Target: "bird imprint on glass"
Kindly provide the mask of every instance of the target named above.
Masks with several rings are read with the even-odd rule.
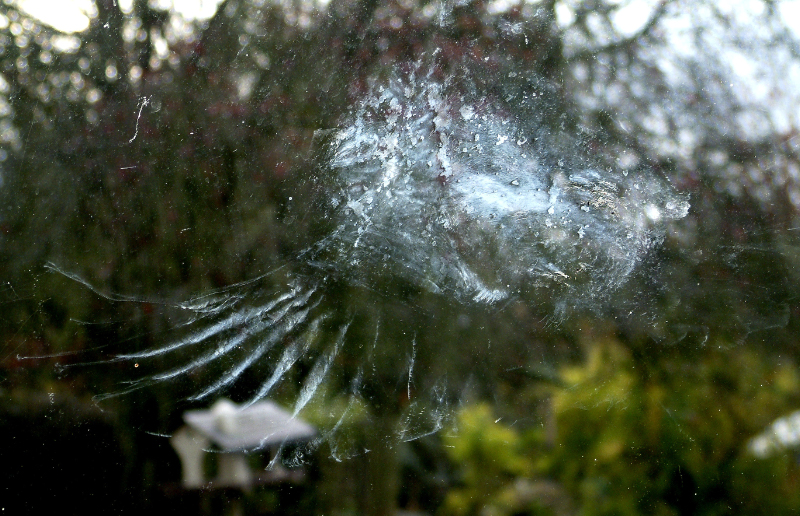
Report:
[[[189,375],[213,364],[223,368],[211,382],[197,389],[188,401],[197,402],[222,395],[251,368],[269,371],[240,407],[245,408],[275,393],[280,386],[289,383],[294,417],[318,402],[329,421],[317,437],[295,450],[290,462],[302,461],[325,442],[337,460],[366,450],[348,431],[387,403],[385,394],[377,395],[376,383],[405,398],[396,405],[390,439],[412,440],[447,427],[459,393],[449,388],[454,380],[417,361],[422,340],[411,326],[394,361],[374,359],[393,345],[382,340],[381,322],[392,318],[392,313],[374,315],[368,342],[364,331],[353,334],[353,321],[360,318],[353,307],[337,307],[337,284],[380,291],[391,302],[393,291],[378,287],[391,277],[449,303],[490,307],[514,299],[548,299],[550,309],[559,313],[595,306],[613,296],[649,252],[663,240],[669,221],[686,216],[690,204],[663,178],[648,170],[619,171],[585,155],[578,145],[527,113],[546,113],[545,96],[537,93],[535,84],[499,100],[496,92],[482,91],[466,74],[441,80],[435,70],[416,65],[409,71],[398,68],[387,81],[375,80],[337,129],[316,132],[313,215],[326,229],[322,238],[300,253],[276,286],[258,290],[245,283],[181,304],[179,308],[194,315],[183,336],[160,347],[116,356],[113,360],[136,365],[157,360],[162,370],[130,381],[125,388],[99,398],[116,396]],[[394,371],[378,370],[393,361]]]

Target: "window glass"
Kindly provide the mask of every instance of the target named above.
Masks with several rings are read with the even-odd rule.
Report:
[[[797,365],[800,178],[800,3],[793,0],[638,0],[416,1],[139,0],[5,1],[0,2],[0,420],[6,442],[0,509],[36,512],[56,502],[69,511],[336,514],[647,514],[785,513],[799,509],[800,375]]]

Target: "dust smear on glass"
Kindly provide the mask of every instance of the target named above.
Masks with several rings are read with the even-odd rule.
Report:
[[[135,364],[158,363],[160,370],[134,379],[102,399],[190,376],[213,364],[219,374],[196,389],[189,402],[222,396],[253,368],[264,372],[259,383],[251,387],[245,407],[280,392],[293,403],[291,412],[300,418],[314,405],[329,416],[329,424],[314,441],[296,450],[292,460],[299,461],[326,443],[335,458],[365,452],[345,431],[353,422],[379,410],[394,412],[387,440],[411,440],[446,427],[461,386],[434,366],[440,358],[411,318],[398,316],[393,308],[406,302],[409,290],[438,298],[441,304],[497,311],[513,299],[531,303],[544,299],[553,321],[561,320],[573,311],[590,310],[610,301],[643,260],[663,240],[669,221],[686,216],[690,205],[665,179],[646,169],[623,171],[590,153],[547,122],[553,118],[546,85],[519,74],[491,86],[473,79],[468,71],[446,74],[434,65],[397,66],[388,78],[375,79],[338,128],[316,132],[316,168],[308,179],[314,184],[310,215],[318,222],[320,239],[299,253],[290,268],[270,274],[281,277],[267,290],[241,284],[182,304],[178,308],[195,315],[183,336],[156,348],[116,356],[113,361]],[[384,303],[366,318],[346,289],[369,291]],[[405,331],[397,330],[394,318],[401,318]],[[403,397],[402,404],[386,401]]]

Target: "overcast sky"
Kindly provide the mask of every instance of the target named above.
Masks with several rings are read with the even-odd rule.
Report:
[[[90,17],[97,14],[92,0],[19,0],[19,4],[29,13],[57,29],[66,32],[79,32],[84,30],[88,27]],[[196,19],[211,18],[222,0],[158,0],[155,4],[163,8],[170,8],[174,11],[190,19]],[[123,11],[130,11],[133,0],[117,0]]]
[[[690,57],[694,54],[711,52],[721,58],[731,69],[731,87],[738,83],[736,95],[747,105],[769,106],[773,128],[783,132],[800,123],[800,115],[797,108],[800,96],[797,85],[800,80],[800,70],[792,56],[784,56],[783,63],[777,51],[767,62],[756,60],[743,49],[730,45],[725,35],[715,40],[712,36],[715,32],[710,25],[699,46],[691,28],[702,22],[701,10],[694,10],[666,20],[661,26],[668,31],[668,46],[676,56]],[[97,15],[93,0],[18,0],[22,8],[49,25],[64,32],[80,32],[88,27],[90,18]],[[614,20],[617,30],[624,34],[633,34],[646,23],[661,0],[617,0],[622,6]],[[717,6],[737,19],[740,27],[748,27],[747,17],[753,17],[752,38],[764,37],[763,32],[772,29],[758,25],[758,15],[764,5],[762,0],[718,0]],[[171,10],[187,19],[206,19],[213,16],[222,0],[154,0],[155,4],[161,8]],[[785,23],[800,36],[800,0],[779,0],[778,5]],[[566,28],[574,20],[571,5],[579,4],[581,0],[562,0],[557,6],[558,23]],[[492,0],[489,8],[494,11],[503,11],[516,4],[518,0]],[[123,11],[130,11],[134,0],[117,0]],[[328,0],[316,0],[317,4],[326,4]],[[444,6],[453,4],[444,0]],[[534,3],[541,0],[526,0]]]
[[[27,11],[44,22],[64,32],[80,32],[88,27],[90,17],[95,15],[96,11],[92,0],[19,0],[20,5]],[[189,19],[206,19],[212,17],[222,0],[156,0],[156,4],[163,8],[169,8]],[[658,0],[629,0],[616,19],[619,28],[624,32],[635,32],[648,18]],[[786,22],[800,34],[800,0],[782,0],[780,4]],[[573,2],[566,1],[559,3],[559,22],[569,23],[570,11],[567,6]],[[513,0],[494,0],[495,8],[501,10],[515,4]],[[133,0],[118,0],[123,10],[130,10]],[[743,5],[755,3],[759,0],[735,0],[735,3]]]

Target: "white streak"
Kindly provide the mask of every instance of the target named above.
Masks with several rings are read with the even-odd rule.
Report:
[[[161,381],[173,378],[190,370],[204,365],[228,353],[256,334],[272,326],[283,318],[288,311],[298,306],[302,306],[306,302],[313,291],[313,289],[304,296],[287,305],[268,321],[264,321],[247,328],[234,338],[228,341],[225,345],[218,348],[185,365],[172,370],[152,377],[156,381]]]
[[[411,356],[409,360],[408,373],[407,392],[407,396],[408,400],[411,400],[411,387],[413,380],[413,373],[414,365],[416,354],[416,333],[412,339],[412,352]]]
[[[254,350],[245,359],[230,370],[219,380],[201,392],[188,399],[194,401],[205,397],[228,385],[234,381],[253,363],[262,356],[275,345],[275,343],[305,321],[311,308],[307,308],[295,314],[290,315],[288,320],[278,329],[272,333]]]
[[[296,416],[311,399],[326,375],[339,351],[341,347],[350,324],[350,321],[342,327],[336,342],[328,354],[317,361],[309,375],[305,384],[302,389],[295,406],[294,415]]]
[[[235,312],[226,318],[193,334],[161,348],[153,349],[135,353],[118,355],[114,360],[121,360],[145,358],[162,355],[183,347],[200,343],[222,332],[238,326],[244,325],[255,318],[270,311],[282,302],[293,297],[297,292],[293,291],[282,295],[278,298],[260,307],[252,309],[243,314],[238,312]]]
[[[321,316],[314,320],[310,325],[305,338],[293,341],[284,351],[269,379],[263,383],[258,392],[247,402],[242,405],[242,409],[248,407],[265,397],[283,376],[307,350],[310,344],[310,337],[316,332],[318,327],[324,316]]]
[[[149,105],[151,97],[143,97],[139,104],[139,109],[136,122],[135,131],[134,136],[127,142],[130,144],[135,140],[138,135],[139,123],[142,113],[144,107]]]

